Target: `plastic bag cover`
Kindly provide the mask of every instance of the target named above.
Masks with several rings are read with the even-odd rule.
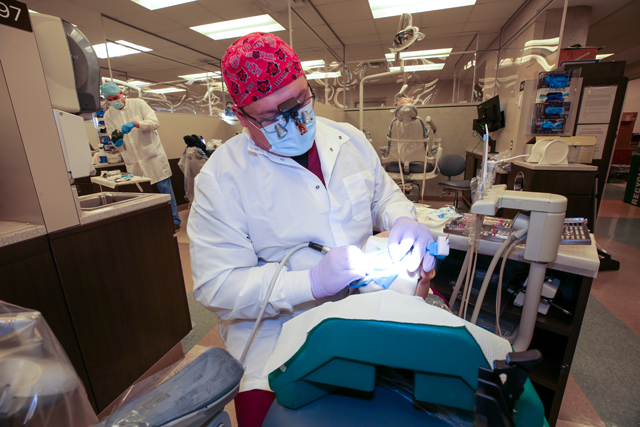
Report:
[[[196,147],[187,147],[182,157],[178,163],[178,165],[183,172],[184,176],[185,199],[191,202],[194,198],[194,180],[206,162],[208,158],[202,150]]]
[[[32,426],[45,427],[49,426],[86,427],[95,423],[97,419],[88,399],[83,384],[77,375],[66,354],[44,319],[40,312],[20,307],[0,301],[0,423],[3,427]]]
[[[418,112],[415,106],[406,104],[399,107],[395,110],[396,119],[391,122],[389,133],[389,147],[388,154],[383,161],[384,163],[395,162],[399,160],[403,164],[405,173],[409,173],[409,163],[414,162],[424,162],[426,154],[428,141],[427,139],[428,135],[423,121],[417,116]],[[424,172],[420,169],[420,173]]]
[[[244,372],[241,364],[223,348],[210,347],[198,355],[191,355],[154,375],[131,386],[114,406],[112,412],[98,423],[95,427],[149,426],[161,426],[198,411],[223,397],[238,385]]]

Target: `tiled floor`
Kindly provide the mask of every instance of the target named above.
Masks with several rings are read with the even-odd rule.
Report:
[[[624,184],[607,184],[596,227],[596,238],[599,245],[621,263],[621,270],[600,272],[593,285],[590,299],[559,416],[558,427],[629,427],[640,426],[640,311],[635,307],[640,297],[640,208],[623,203]],[[184,210],[179,213],[184,224],[177,235],[194,329],[183,341],[184,351],[190,351],[196,345],[225,347],[219,333],[216,316],[202,307],[193,297],[188,238],[186,231],[186,221],[189,211]],[[235,427],[235,412],[232,403],[227,407]]]

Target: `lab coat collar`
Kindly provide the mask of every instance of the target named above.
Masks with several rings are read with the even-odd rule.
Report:
[[[326,183],[328,184],[341,146],[345,143],[349,141],[349,137],[345,134],[324,124],[321,119],[317,121],[317,128],[315,141],[320,159],[323,175]],[[284,157],[276,155],[265,150],[258,146],[252,139],[248,131],[244,128],[243,133],[243,137],[248,139],[248,151],[268,158],[272,161],[279,164],[289,164],[298,165],[297,162],[289,157]]]

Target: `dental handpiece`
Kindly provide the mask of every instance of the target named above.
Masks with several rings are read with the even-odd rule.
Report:
[[[328,253],[331,249],[331,248],[312,242],[310,242],[309,245],[310,248],[324,254]]]

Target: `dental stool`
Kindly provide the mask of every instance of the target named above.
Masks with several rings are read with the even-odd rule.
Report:
[[[441,157],[439,161],[439,169],[441,174],[447,177],[447,180],[438,182],[439,185],[443,186],[445,190],[453,190],[455,194],[454,201],[454,205],[457,210],[458,207],[458,193],[464,191],[470,191],[471,180],[460,180],[452,181],[451,177],[460,175],[466,171],[466,164],[464,158],[456,154],[446,154]]]
[[[285,365],[269,374],[269,383],[277,398],[267,414],[263,427],[291,426],[316,427],[329,425],[337,427],[359,425],[378,427],[394,425],[411,426],[451,426],[450,421],[443,421],[442,415],[418,410],[411,404],[413,400],[457,409],[446,413],[470,425],[473,420],[479,386],[479,367],[493,374],[478,344],[466,329],[430,325],[332,318],[323,321],[310,332],[305,343]],[[515,404],[512,427],[537,427],[548,426],[544,417],[544,408],[530,381],[520,378],[524,390]],[[377,385],[376,374],[385,370],[399,370],[413,376],[413,390],[401,396],[389,389],[389,384]]]

